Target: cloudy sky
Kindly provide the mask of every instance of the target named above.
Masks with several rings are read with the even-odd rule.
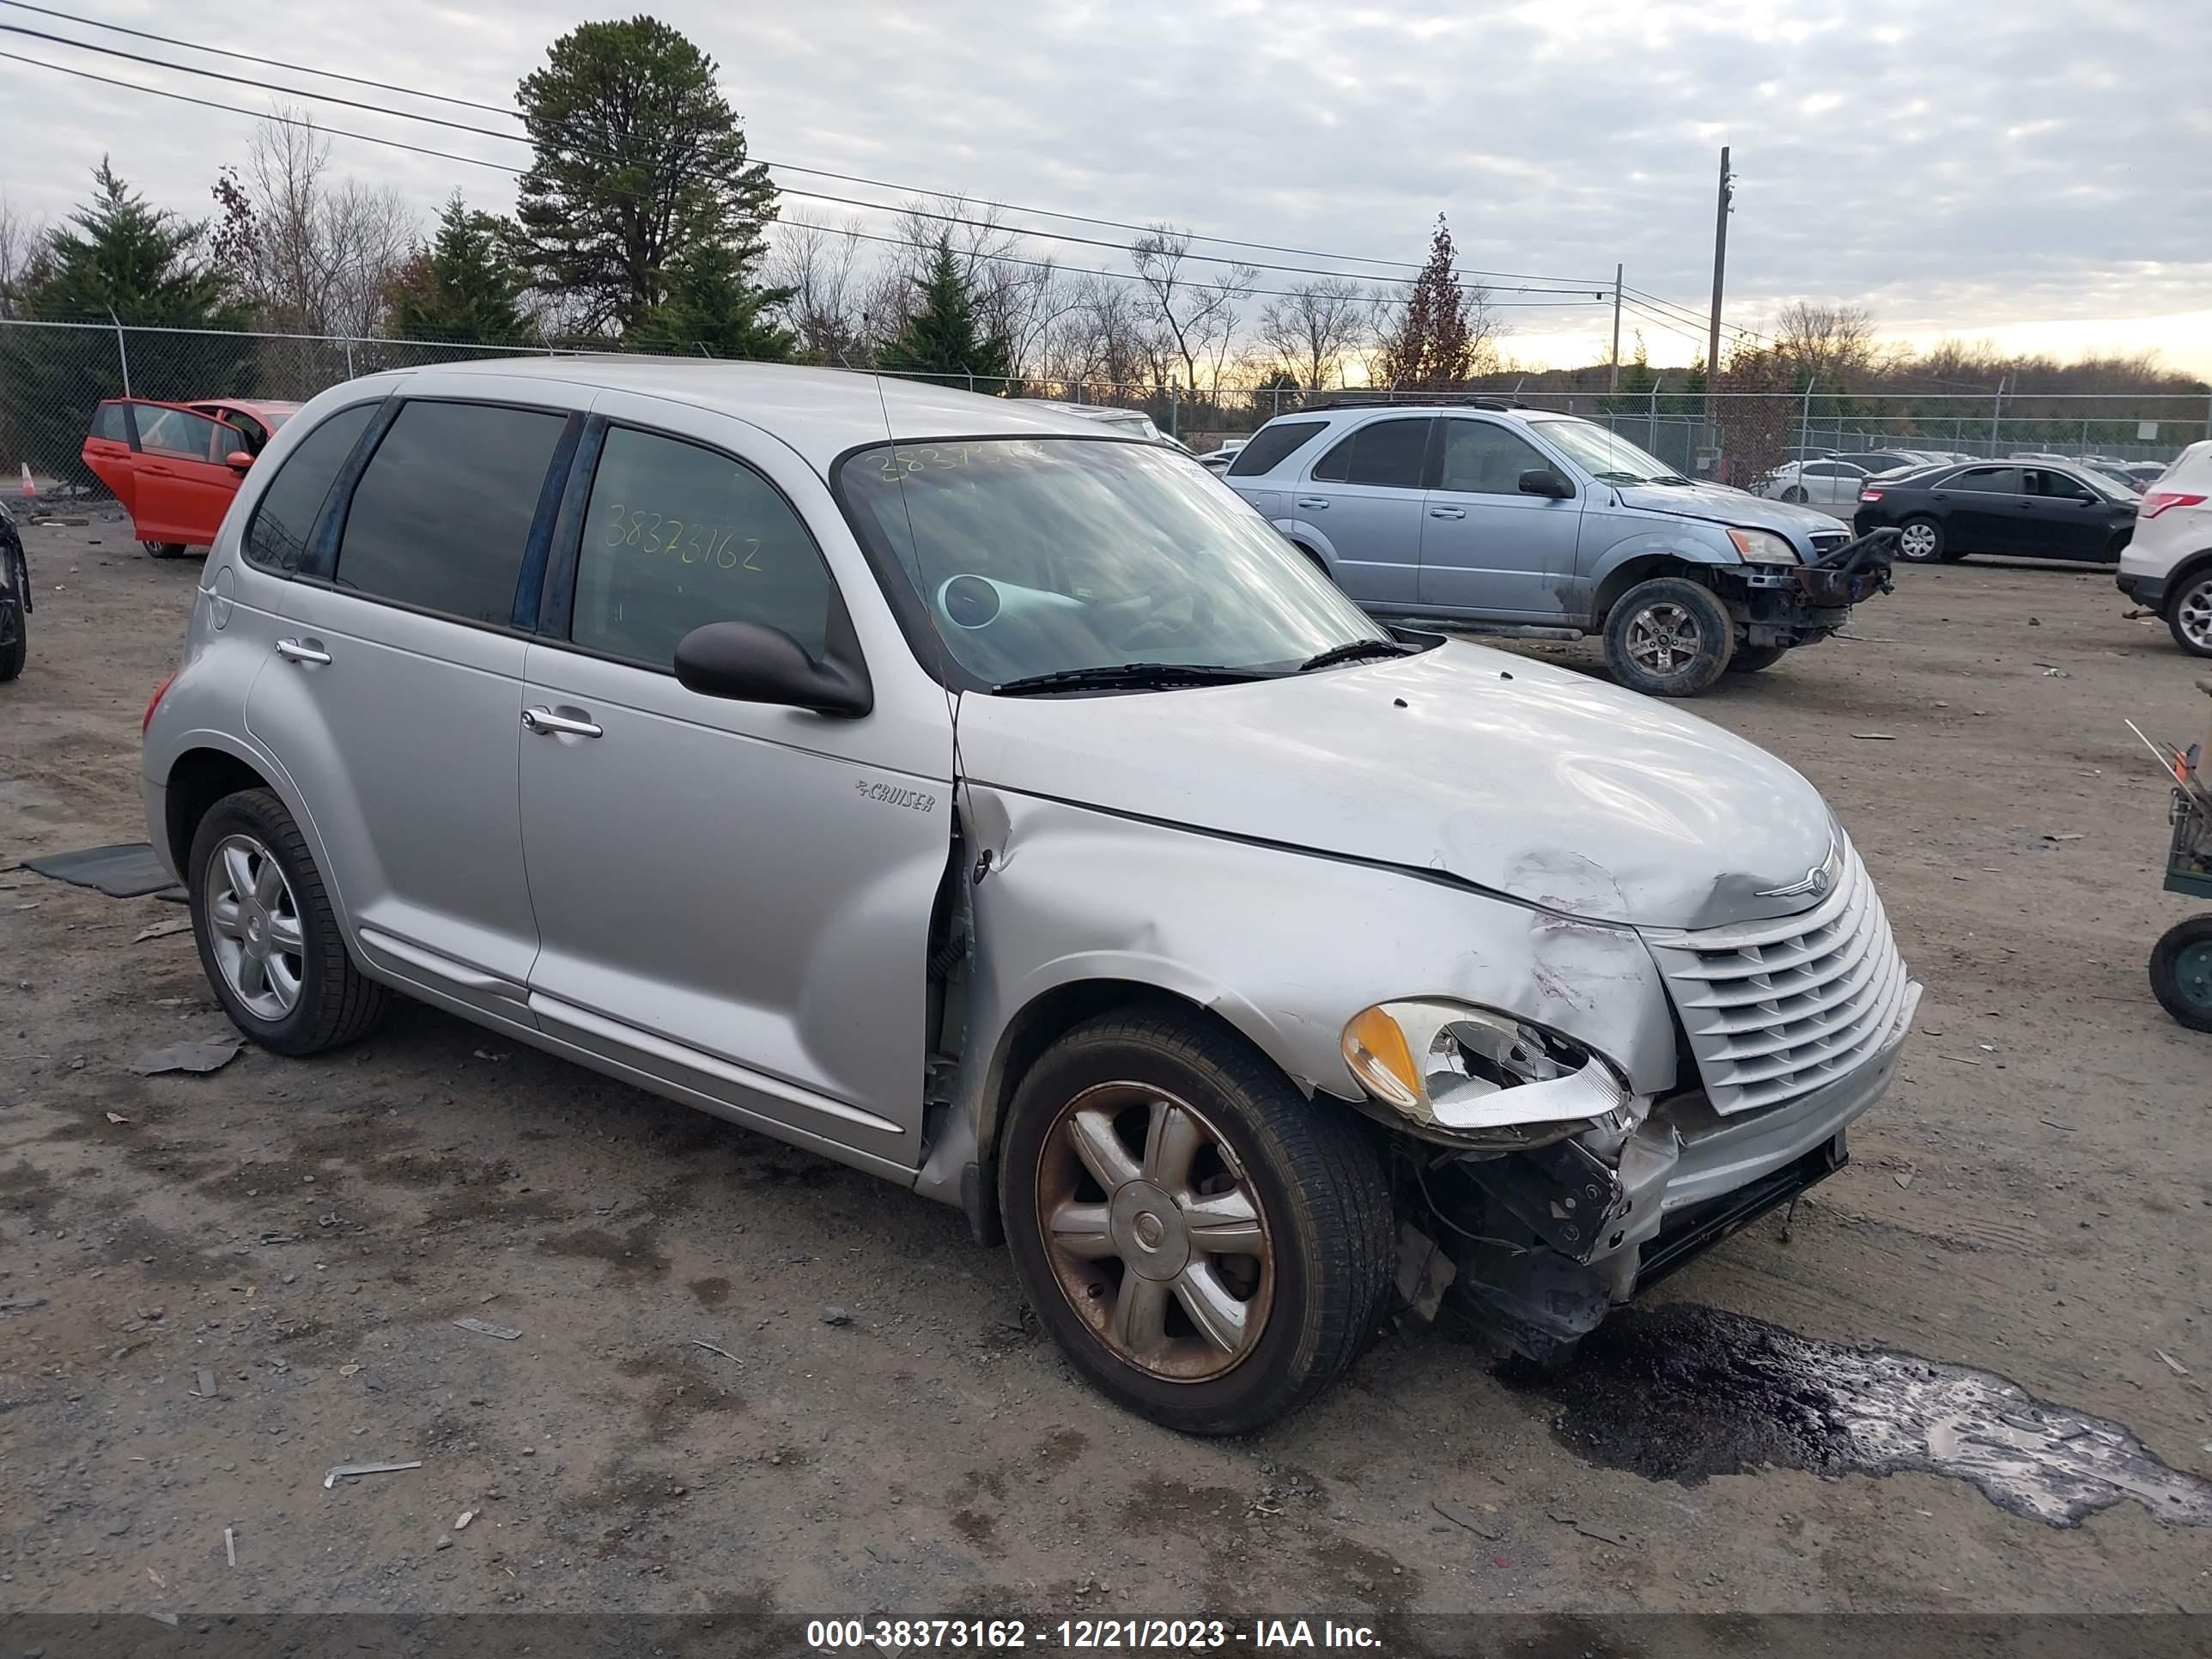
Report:
[[[2057,0],[1445,0],[1305,4],[1300,0],[939,0],[933,5],[660,3],[653,9],[713,53],[758,157],[1022,204],[1383,260],[1419,260],[1434,214],[1448,213],[1466,266],[1601,284],[1624,262],[1630,286],[1699,313],[1708,295],[1717,149],[1731,144],[1739,182],[1729,246],[1729,319],[1754,328],[1793,297],[1865,304],[1886,332],[1924,342],[1947,333],[2055,350],[2159,348],[2170,363],[2212,374],[2212,106],[2202,81],[2202,0],[2110,0],[2091,10]],[[101,151],[156,201],[201,214],[217,167],[244,159],[252,118],[193,108],[0,58],[0,185],[18,211],[66,212]],[[587,15],[499,0],[455,9],[421,0],[290,0],[273,27],[222,26],[220,38],[241,51],[501,104],[556,33]],[[512,200],[507,174],[337,139],[338,170],[400,189],[429,212],[457,185],[487,206]],[[1505,312],[1522,362],[1576,362],[1602,355],[1609,307],[1534,308]],[[15,36],[0,50],[260,110],[270,94]],[[0,21],[79,36],[155,57],[392,104],[393,96],[140,42],[0,4]],[[318,106],[325,123],[513,163],[523,148],[355,110]],[[215,14],[140,0],[41,0],[61,12],[198,38]],[[1630,319],[1656,362],[1684,362],[1702,340],[1647,313]],[[1120,264],[1112,250],[1037,240],[1067,265]],[[786,216],[829,222],[854,210],[790,195]],[[782,173],[785,186],[890,200],[896,195]],[[498,127],[499,118],[419,102],[410,108]],[[1115,232],[1045,221],[1041,226],[1110,239]]]

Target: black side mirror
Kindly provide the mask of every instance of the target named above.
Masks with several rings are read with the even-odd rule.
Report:
[[[1573,498],[1575,492],[1573,484],[1557,470],[1550,467],[1540,467],[1525,470],[1518,476],[1519,492],[1562,500]]]
[[[673,665],[678,683],[701,695],[802,708],[839,718],[862,718],[872,710],[872,688],[856,651],[840,651],[836,641],[828,658],[817,661],[789,633],[762,623],[731,620],[703,625],[684,635],[676,647]]]

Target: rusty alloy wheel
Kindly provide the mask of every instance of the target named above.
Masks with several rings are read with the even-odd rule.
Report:
[[[1068,1302],[1097,1340],[1124,1364],[1165,1382],[1201,1382],[1222,1376],[1250,1356],[1266,1326],[1275,1289],[1274,1249],[1267,1216],[1235,1152],[1219,1129],[1188,1103],[1151,1085],[1110,1081],[1087,1088],[1064,1103],[1048,1130],[1036,1170],[1037,1212],[1052,1272]]]

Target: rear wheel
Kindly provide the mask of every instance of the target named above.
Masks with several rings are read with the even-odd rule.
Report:
[[[186,550],[186,544],[146,540],[141,544],[149,556],[160,559],[173,559],[183,556]]]
[[[1754,647],[1746,646],[1737,647],[1728,663],[1728,672],[1750,673],[1762,671],[1778,663],[1787,653],[1790,647],[1777,645]]]
[[[2203,567],[2185,580],[2166,604],[2166,617],[2172,637],[2184,651],[2200,657],[2212,657],[2212,567]]]
[[[1942,526],[1934,519],[1923,516],[1907,519],[1901,526],[1898,552],[1899,559],[1914,563],[1932,563],[1945,560],[1945,536]]]
[[[1620,684],[1649,696],[1688,696],[1709,690],[1728,666],[1734,649],[1734,625],[1725,608],[1709,589],[1684,577],[1653,578],[1631,589],[1614,604],[1604,628],[1607,667]]]
[[[1040,1320],[1087,1379],[1122,1406],[1179,1431],[1221,1435],[1255,1431],[1309,1402],[1341,1376],[1369,1340],[1389,1285],[1393,1245],[1392,1206],[1378,1157],[1348,1113],[1305,1098],[1241,1036],[1175,1012],[1109,1014],[1078,1028],[1047,1051],[1020,1084],[1000,1153],[1000,1190],[1011,1251]]]
[[[2168,1013],[2184,1025],[2200,1031],[2212,1031],[2212,915],[2200,915],[2179,923],[2160,938],[2150,958],[2149,976],[2155,996]]]
[[[7,591],[0,593],[0,683],[10,681],[20,676],[27,658],[28,574],[24,560],[18,555],[0,550],[0,557],[9,558],[10,582]]]
[[[1808,501],[1808,492],[1803,487],[1797,485],[1790,485],[1784,490],[1781,499],[1786,502],[1795,504],[1803,504]]]
[[[186,871],[189,907],[204,973],[231,1020],[253,1042],[276,1053],[303,1057],[356,1039],[371,1030],[386,1007],[388,991],[360,974],[349,955],[319,872],[295,822],[279,798],[264,788],[226,796],[206,813],[194,836]]]

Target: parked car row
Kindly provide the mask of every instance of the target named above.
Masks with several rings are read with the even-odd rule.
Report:
[[[1860,491],[1853,524],[1861,532],[1891,526],[1899,531],[1898,557],[1914,564],[1953,562],[1976,553],[2118,562],[2135,528],[2139,497],[2134,489],[2087,469],[2068,465],[1984,462],[1921,468],[1869,480]]]
[[[1644,676],[1819,637],[1847,615],[1816,559],[1832,519],[1692,485],[1589,422],[1524,411],[1364,410],[1271,422],[1231,463],[1229,482],[1301,535],[1301,552],[1186,459],[1037,405],[821,370],[580,357],[378,374],[328,392],[285,423],[244,477],[195,590],[180,663],[148,705],[143,765],[149,835],[185,885],[204,971],[228,1018],[267,1049],[305,1056],[363,1036],[396,989],[535,1046],[962,1206],[978,1240],[1006,1239],[1030,1304],[1080,1371],[1125,1407],[1195,1433],[1252,1431],[1328,1389],[1376,1329],[1408,1230],[1455,1261],[1454,1296],[1514,1347],[1555,1358],[1645,1283],[1840,1167],[1846,1129],[1888,1086],[1919,998],[1860,859],[1818,793],[1792,769],[1712,724],[1562,668],[1370,618],[1324,573],[1435,615],[1516,613],[1604,625]]]

